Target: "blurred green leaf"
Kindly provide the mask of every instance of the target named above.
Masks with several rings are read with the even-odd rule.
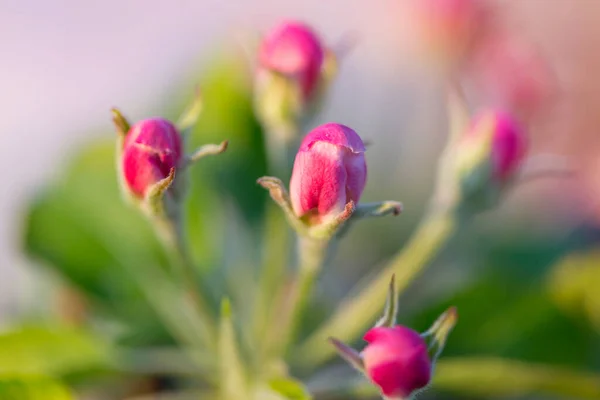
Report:
[[[548,279],[548,285],[552,298],[560,308],[578,317],[583,316],[590,321],[595,329],[600,333],[600,251],[595,250],[575,253],[563,258],[560,262],[556,264]]]
[[[456,392],[462,395],[495,396],[509,396],[513,397],[534,394],[558,395],[570,399],[578,398],[583,399],[600,399],[600,375],[596,374],[547,365],[526,363],[521,361],[493,358],[474,358],[441,359],[437,365],[433,386],[439,390]]]
[[[221,310],[221,319],[219,337],[219,352],[220,374],[220,387],[224,394],[224,398],[239,399],[247,398],[248,391],[244,367],[239,348],[232,317],[231,305],[229,300],[223,300]]]
[[[273,392],[277,393],[281,395],[282,399],[291,400],[311,400],[312,397],[303,384],[300,382],[291,378],[280,378],[269,381],[269,386]]]
[[[266,197],[265,192],[256,183],[257,179],[266,174],[266,159],[262,130],[254,115],[252,100],[252,90],[251,73],[245,59],[235,52],[219,54],[204,72],[200,85],[204,101],[204,109],[191,138],[191,144],[196,147],[206,143],[218,143],[224,140],[230,140],[230,145],[226,153],[218,157],[202,160],[198,167],[193,169],[193,181],[198,181],[202,176],[211,178],[213,189],[218,191],[239,208],[247,221],[252,224],[258,223],[263,218]],[[205,190],[208,188],[198,185],[195,190]]]
[[[575,366],[587,363],[590,356],[590,346],[599,339],[590,334],[590,330],[578,325],[561,313],[559,309],[553,304],[542,283],[523,282],[503,271],[489,271],[460,292],[429,309],[424,310],[409,321],[403,322],[420,329],[427,327],[445,307],[454,306],[458,309],[459,321],[449,337],[444,355],[482,354],[521,359],[536,362],[549,362]]]
[[[0,399],[5,400],[74,400],[75,398],[68,389],[58,382],[42,376],[22,376],[0,375]]]
[[[114,350],[109,344],[88,332],[72,328],[56,326],[24,326],[0,334],[0,375],[13,374],[38,374],[54,376],[63,376],[96,370],[108,369],[114,365],[115,359]],[[1,400],[5,398],[0,395]]]
[[[91,145],[82,150],[68,165],[61,179],[44,190],[29,208],[25,223],[25,249],[31,255],[37,258],[87,295],[100,310],[112,316],[117,316],[132,329],[131,335],[142,341],[165,340],[166,335],[157,322],[155,316],[132,279],[121,267],[122,263],[136,260],[139,264],[133,267],[142,268],[150,260],[166,265],[166,258],[149,225],[137,211],[124,204],[119,193],[116,178],[113,143],[103,141]]]

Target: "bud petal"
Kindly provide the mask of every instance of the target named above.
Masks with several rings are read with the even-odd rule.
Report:
[[[404,326],[396,326],[391,328],[385,327],[377,327],[369,330],[363,338],[369,343],[362,352],[365,373],[373,383],[377,385],[385,396],[392,397],[406,398],[416,391],[428,385],[431,377],[431,363],[427,350],[427,345],[419,333]]]
[[[304,138],[295,160],[290,183],[290,197],[294,211],[298,217],[306,217],[313,222],[320,223],[326,217],[341,213],[349,201],[358,202],[366,183],[367,170],[364,155],[365,147],[357,133],[348,127],[340,124],[330,123],[317,127]]]
[[[520,128],[511,116],[505,113],[494,110],[487,110],[476,116],[467,132],[458,140],[456,152],[456,171],[459,182],[460,194],[464,205],[473,211],[480,211],[488,209],[496,204],[500,199],[503,192],[509,184],[515,182],[516,173],[526,153],[526,140]]]
[[[337,59],[333,53],[323,45],[320,39],[310,27],[298,21],[284,21],[263,39],[259,50],[258,65],[255,77],[254,105],[258,118],[265,129],[276,136],[270,140],[281,140],[284,144],[298,135],[299,124],[309,118],[319,109],[337,70]]]
[[[502,181],[507,180],[515,171],[522,161],[526,153],[526,145],[525,136],[516,122],[511,116],[505,113],[497,111],[484,111],[475,117],[473,124],[465,139],[468,140],[473,139],[477,140],[477,135],[487,136],[491,141],[490,154],[492,165],[493,178]]]
[[[131,127],[125,139],[121,162],[125,182],[130,191],[137,197],[143,198],[150,187],[168,177],[172,169],[178,167],[182,157],[182,147],[180,135],[172,123],[162,118],[151,118],[137,123]]]

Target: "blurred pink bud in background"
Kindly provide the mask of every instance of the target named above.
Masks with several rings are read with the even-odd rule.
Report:
[[[414,18],[417,25],[417,33],[418,41],[429,57],[446,65],[454,66],[460,64],[481,34],[488,18],[486,11],[481,0],[414,0],[411,4]]]
[[[121,162],[126,184],[136,196],[143,197],[151,186],[168,176],[172,168],[176,168],[181,160],[182,152],[181,138],[175,127],[170,121],[160,118],[151,118],[139,122],[132,126],[125,139]]]
[[[381,327],[374,328],[365,333],[364,340],[369,343],[362,352],[363,360],[366,373],[370,380],[378,386],[383,394],[388,397],[408,398],[415,391],[424,387],[429,383],[431,376],[431,366],[426,343],[417,331],[402,326],[396,326],[391,328]]]
[[[464,140],[479,140],[482,134],[490,140],[490,154],[492,166],[492,176],[502,182],[511,177],[515,172],[521,163],[526,154],[527,144],[526,138],[521,128],[515,120],[509,114],[495,110],[486,110],[479,113],[473,120],[473,124],[465,136]]]
[[[294,21],[287,21],[282,23],[267,35],[262,42],[259,54],[259,63],[261,67],[287,76],[298,80],[305,98],[309,98],[314,92],[317,86],[324,58],[325,51],[320,40],[310,27],[300,22]]]
[[[298,217],[308,216],[313,222],[320,223],[323,218],[341,212],[349,201],[358,202],[366,183],[367,169],[364,155],[365,147],[361,139],[355,131],[344,125],[333,123],[329,123],[317,127],[304,138],[295,159],[290,184],[290,195],[293,208]]]

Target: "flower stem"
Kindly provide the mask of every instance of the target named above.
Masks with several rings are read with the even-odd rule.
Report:
[[[280,351],[285,354],[290,344],[296,337],[298,328],[309,300],[315,282],[323,266],[328,260],[331,250],[329,240],[321,240],[299,235],[298,240],[298,249],[299,265],[297,274],[294,282],[289,300],[289,305],[286,309],[283,320],[284,321],[281,332],[281,344]]]
[[[302,367],[311,367],[325,361],[336,353],[333,346],[327,346],[326,339],[330,336],[334,336],[340,340],[347,342],[351,342],[366,329],[376,318],[386,299],[386,290],[392,273],[396,275],[398,293],[402,292],[419,274],[429,263],[450,237],[456,226],[456,220],[453,208],[449,209],[443,209],[433,208],[423,219],[418,229],[408,243],[368,285],[362,289],[360,293],[349,296],[333,316],[313,333],[300,345],[296,354],[296,360]]]
[[[194,265],[186,244],[180,214],[176,213],[175,215],[153,218],[153,224],[157,232],[168,252],[171,259],[171,265],[177,275],[179,283],[189,297],[188,301],[191,302],[199,323],[198,326],[202,326],[201,339],[205,347],[210,348],[215,344],[215,338],[214,325],[211,321],[209,307],[198,287],[198,281]]]

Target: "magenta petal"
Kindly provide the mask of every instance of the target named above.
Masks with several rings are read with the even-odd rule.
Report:
[[[134,194],[143,197],[148,187],[168,176],[170,169],[170,165],[162,162],[159,154],[147,151],[140,147],[133,145],[126,149],[123,155],[122,164],[125,180]]]
[[[174,125],[169,121],[165,119],[156,117],[140,121],[132,126],[126,138],[125,147],[132,143],[136,143],[144,145],[157,152],[162,153],[172,153],[177,161],[181,157],[182,147],[181,138]]]
[[[179,165],[182,154],[182,147],[181,138],[174,125],[167,120],[160,118],[151,118],[139,122],[132,126],[125,139],[121,163],[125,181],[133,193],[138,196],[143,197],[150,186],[167,177],[171,170]]]
[[[387,396],[396,396],[407,397],[416,390],[423,388],[429,383],[430,379],[431,369],[429,363],[421,360],[408,358],[409,359],[398,359],[377,365],[367,370],[367,372],[371,380],[380,387],[382,393]]]
[[[351,153],[347,151],[345,156],[344,163],[346,170],[347,179],[346,183],[347,195],[347,201],[351,200],[358,203],[366,184],[367,172],[367,168],[364,153]]]
[[[427,345],[421,336],[414,330],[401,326],[390,328],[382,327],[370,329],[363,338],[369,343],[362,352],[366,372],[370,379],[377,385],[386,396],[398,396],[407,397],[416,390],[421,389],[429,383],[431,376],[431,364],[427,350]]]
[[[316,128],[306,135],[300,146],[300,150],[308,150],[315,143],[321,141],[340,146],[346,147],[351,151],[355,153],[365,152],[365,147],[363,142],[359,135],[353,130],[345,125],[334,123],[327,123]]]
[[[309,151],[300,151],[297,155],[294,165],[290,186],[291,201],[296,215],[303,216],[314,209],[320,216],[333,211],[341,211],[346,203],[346,172],[340,154],[343,150],[333,146],[323,143]]]
[[[364,144],[356,132],[344,125],[329,123],[316,128],[305,137],[296,156],[290,184],[290,195],[293,208],[297,216],[301,217],[311,212],[315,213],[318,218],[313,221],[320,222],[326,216],[341,212],[349,201],[358,202],[366,184],[367,169],[364,154]]]

